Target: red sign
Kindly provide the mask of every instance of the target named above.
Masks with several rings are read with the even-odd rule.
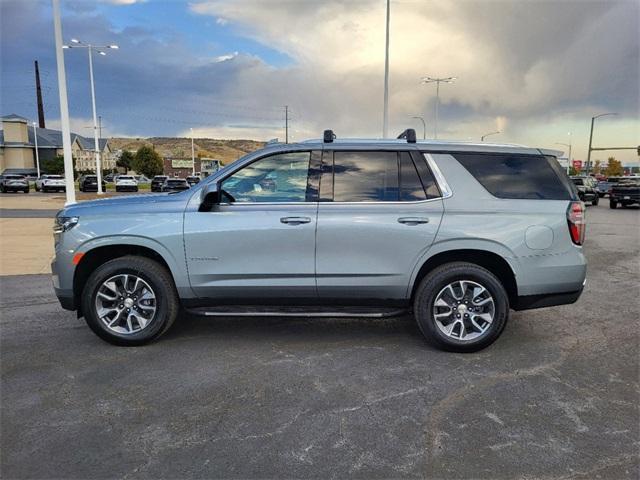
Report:
[[[573,160],[572,163],[573,168],[577,170],[581,170],[582,168],[582,163],[584,163],[580,160]]]

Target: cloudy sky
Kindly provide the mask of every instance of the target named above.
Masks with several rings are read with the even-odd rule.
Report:
[[[188,136],[191,127],[198,137],[269,139],[284,136],[284,104],[291,109],[291,135],[294,140],[320,136],[323,129],[332,127],[339,136],[382,136],[385,1],[221,0],[208,1],[134,0],[63,0],[63,34],[66,41],[74,37],[97,44],[118,43],[120,49],[94,59],[98,107],[107,136]],[[423,76],[456,76],[456,84],[441,86],[439,138],[477,140],[485,133],[501,130],[492,140],[563,149],[557,142],[573,144],[573,158],[585,159],[591,115],[614,111],[620,115],[597,120],[594,138],[594,146],[631,146],[640,144],[640,1],[512,1],[392,0],[390,63],[390,129],[393,134],[412,126],[421,134],[422,125],[410,116],[423,115],[427,123],[427,137],[433,136],[435,87],[419,83]],[[14,113],[36,119],[33,60],[40,61],[48,126],[58,126],[59,111],[51,4],[49,0],[0,0],[1,43],[0,114]],[[73,130],[90,134],[91,116],[87,58],[85,50],[66,50],[65,57]],[[628,162],[638,162],[636,151],[616,152],[616,156]]]

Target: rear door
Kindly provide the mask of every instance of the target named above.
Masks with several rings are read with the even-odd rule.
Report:
[[[188,269],[192,288],[201,297],[241,301],[287,298],[317,298],[315,280],[315,236],[317,216],[317,183],[319,179],[320,153],[308,150],[271,154],[260,158],[236,171],[232,171],[222,180],[223,202],[207,212],[191,211],[185,212],[184,233]]]
[[[316,265],[318,292],[321,298],[350,299],[401,299],[406,297],[410,276],[418,260],[433,243],[443,214],[443,206],[439,191],[424,157],[405,151],[324,151],[320,190],[316,252]]]

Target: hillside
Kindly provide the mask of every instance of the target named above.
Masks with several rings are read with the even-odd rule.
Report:
[[[113,151],[122,149],[134,152],[140,147],[144,145],[152,146],[162,157],[185,158],[191,158],[191,138],[160,137],[142,138],[131,138],[115,137],[108,140]],[[264,142],[260,142],[252,140],[229,140],[200,138],[194,140],[195,155],[209,158],[220,159],[223,164],[227,164],[250,152],[254,151],[264,146]]]

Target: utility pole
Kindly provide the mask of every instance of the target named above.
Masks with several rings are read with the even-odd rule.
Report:
[[[100,116],[98,116],[98,122],[99,134],[99,138],[102,139],[102,117]]]
[[[285,105],[285,143],[289,144],[288,143],[288,132],[289,128],[288,126],[289,122],[288,111],[288,105]]]
[[[68,104],[65,67],[64,62],[62,39],[62,32],[59,0],[52,0],[55,42],[58,85],[60,105],[61,123],[62,137],[64,157],[64,164],[66,199],[66,205],[71,204],[76,202],[75,195],[75,189],[73,173],[73,163],[71,145]]]
[[[36,59],[35,64],[36,90],[37,100],[38,119],[40,128],[45,128],[45,121],[43,103],[41,87],[39,69],[38,62]]]
[[[589,175],[591,163],[591,153],[593,149],[592,146],[592,141],[594,125],[594,121],[598,118],[604,116],[617,115],[617,113],[610,112],[612,113],[605,113],[594,116],[591,119],[591,124],[589,142],[588,152],[585,172],[587,177]]]
[[[38,146],[37,133],[36,126],[36,122],[32,122],[33,127],[34,137],[35,152],[35,156],[37,171],[37,177],[39,178],[41,175],[40,170],[39,157]]]
[[[388,107],[389,67],[389,48],[390,26],[390,0],[387,0],[386,9],[386,29],[385,52],[385,62],[384,85],[384,95],[383,118],[383,138],[388,138]]]

